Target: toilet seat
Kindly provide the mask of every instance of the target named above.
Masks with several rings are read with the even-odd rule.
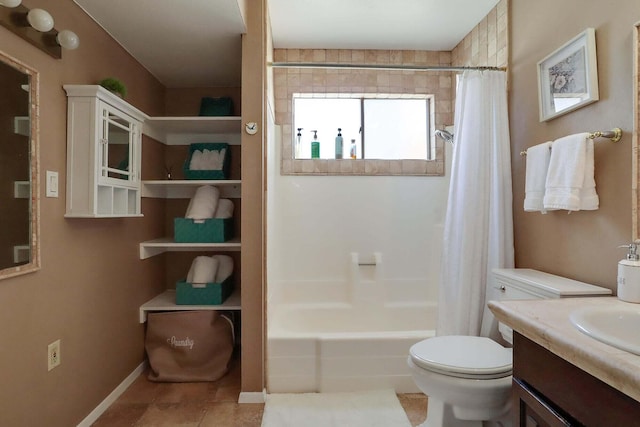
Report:
[[[443,336],[426,339],[410,347],[410,357],[414,364],[423,369],[439,373],[448,376],[473,379],[490,379],[501,378],[511,375],[512,369],[512,349],[503,347],[489,338],[468,336]]]

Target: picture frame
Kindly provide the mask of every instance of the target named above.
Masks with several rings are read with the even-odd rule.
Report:
[[[540,122],[547,121],[590,104],[599,100],[595,32],[595,28],[588,28],[537,63],[539,102],[539,116]]]

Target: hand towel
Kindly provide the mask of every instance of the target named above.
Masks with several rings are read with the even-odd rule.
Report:
[[[217,208],[214,218],[230,218],[233,216],[234,206],[233,202],[228,199],[219,199]]]
[[[219,190],[213,186],[207,185],[199,187],[189,203],[185,217],[198,220],[213,218],[216,211],[219,199]]]
[[[218,260],[218,266],[217,273],[215,279],[216,283],[220,283],[229,277],[230,277],[233,272],[234,265],[232,257],[227,255],[214,255],[213,258]]]
[[[544,208],[548,210],[555,209],[563,209],[576,212],[580,209],[580,197],[585,177],[586,150],[588,133],[580,133],[557,139],[553,142],[545,188],[545,195],[543,201]]]
[[[191,170],[202,170],[203,152],[199,150],[195,150],[192,154],[189,166],[190,171]]]
[[[215,170],[222,170],[223,168],[225,155],[226,153],[226,148],[224,148],[220,150],[214,152],[218,155],[214,157],[214,161],[212,169]]]
[[[584,179],[580,195],[580,210],[597,210],[599,207],[599,197],[596,191],[596,186],[594,174],[595,170],[594,165],[594,140],[587,138],[586,143],[585,164]]]
[[[195,283],[199,284],[208,283],[212,283],[216,281],[216,276],[217,274],[219,261],[215,258],[207,256],[198,256],[193,261],[186,280],[189,283]]]
[[[528,212],[539,211],[546,214],[543,203],[547,173],[551,154],[551,140],[550,141],[528,148],[526,152],[526,166],[525,189],[524,210]]]

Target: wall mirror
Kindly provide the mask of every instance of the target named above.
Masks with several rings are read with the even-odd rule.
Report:
[[[640,167],[638,140],[640,137],[640,60],[640,21],[634,26],[634,37],[633,46],[634,54],[633,62],[634,66],[633,79],[633,113],[634,129],[632,143],[632,220],[633,224],[632,229],[632,235],[633,241],[637,241],[640,237],[639,229],[640,223],[639,212],[638,207],[640,204],[638,187],[640,183],[639,165]]]
[[[38,117],[38,75],[37,71],[0,51],[0,279],[7,278],[35,271],[40,268],[39,234]]]

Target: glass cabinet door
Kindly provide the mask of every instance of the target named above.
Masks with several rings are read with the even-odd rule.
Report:
[[[136,161],[135,157],[137,152],[135,148],[136,134],[139,131],[137,121],[125,115],[121,112],[108,105],[103,103],[101,109],[101,119],[99,147],[99,176],[101,180],[105,179],[109,180],[113,179],[128,182],[133,182],[137,180],[137,172],[135,169]]]

